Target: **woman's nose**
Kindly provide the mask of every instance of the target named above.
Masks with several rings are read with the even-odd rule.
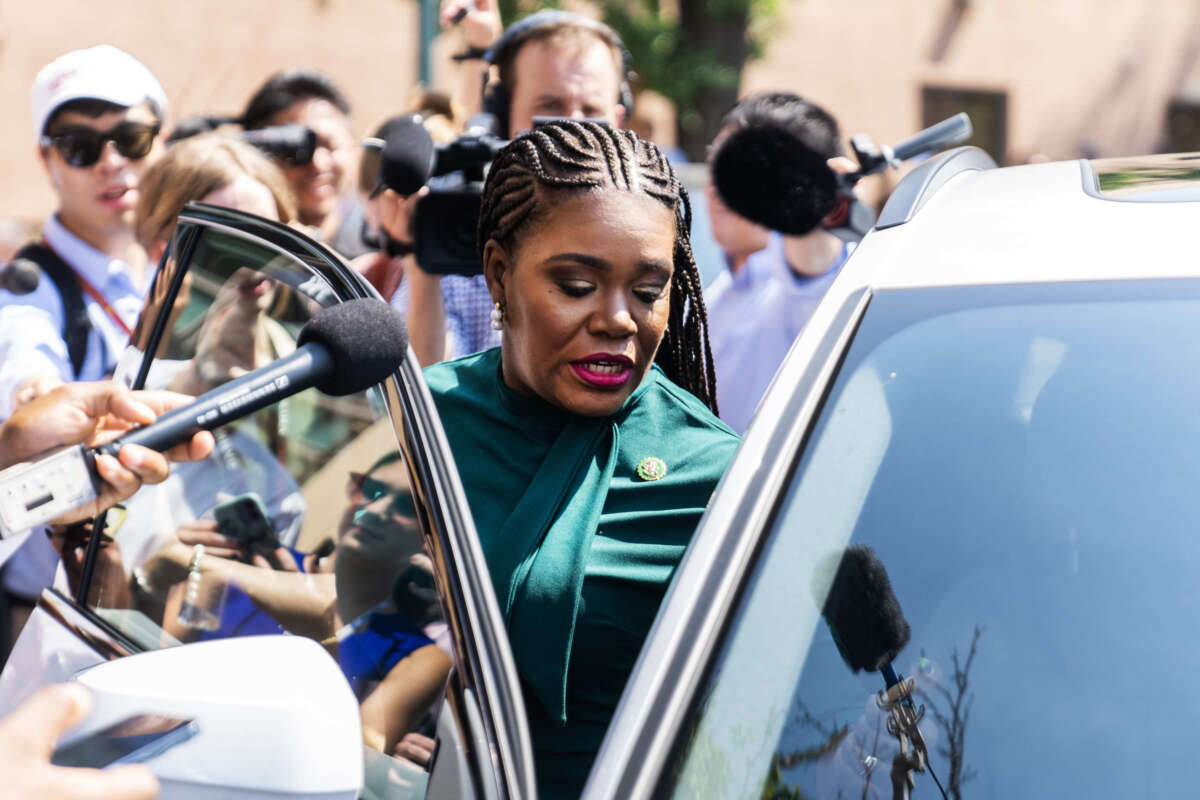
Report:
[[[598,334],[616,338],[625,338],[636,333],[637,327],[630,311],[629,304],[623,293],[614,293],[592,316],[592,332]]]

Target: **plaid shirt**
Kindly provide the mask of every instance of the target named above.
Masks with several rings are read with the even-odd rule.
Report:
[[[451,356],[455,358],[499,346],[501,333],[492,329],[490,323],[492,299],[482,274],[473,276],[447,275],[440,278]],[[391,300],[391,305],[402,313],[406,313],[409,301],[409,284],[402,280]]]

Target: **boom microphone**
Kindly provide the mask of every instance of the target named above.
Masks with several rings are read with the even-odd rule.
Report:
[[[827,164],[825,158],[807,145],[781,122],[763,121],[741,127],[729,134],[720,144],[714,156],[711,168],[714,185],[725,204],[736,213],[760,225],[787,235],[804,235],[814,230],[839,203],[839,178]]]
[[[300,332],[297,350],[288,356],[209,391],[188,404],[91,451],[81,446],[69,446],[0,472],[0,538],[48,522],[97,498],[101,486],[93,463],[96,453],[115,455],[125,444],[136,444],[163,451],[190,439],[195,433],[220,427],[313,386],[330,395],[340,396],[362,391],[380,382],[400,366],[409,345],[402,315],[378,298],[362,298],[326,308],[314,315]]]
[[[853,672],[866,671],[883,673],[888,689],[899,681],[890,663],[910,641],[911,629],[904,617],[885,569],[871,548],[859,544],[845,548],[821,612],[829,626],[840,655]]]

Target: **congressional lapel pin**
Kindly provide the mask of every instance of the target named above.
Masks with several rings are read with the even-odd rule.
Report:
[[[642,459],[638,464],[636,470],[639,477],[645,481],[655,481],[660,479],[667,474],[667,466],[663,460],[657,457],[649,456]]]

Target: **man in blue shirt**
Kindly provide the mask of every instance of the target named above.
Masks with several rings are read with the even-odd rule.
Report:
[[[9,418],[16,409],[64,382],[100,380],[111,376],[140,312],[152,270],[134,236],[133,219],[140,176],[162,149],[159,134],[167,100],[160,84],[143,64],[115,47],[103,45],[64,54],[39,72],[31,89],[31,108],[39,154],[59,204],[44,226],[42,241],[26,246],[17,255],[34,261],[42,269],[37,287],[23,296],[0,290],[0,421]],[[58,558],[45,536],[32,536],[5,567],[1,581],[15,612],[29,608],[52,579]],[[17,618],[13,634],[24,620]]]
[[[710,178],[705,190],[714,236],[726,253],[728,268],[704,291],[721,418],[737,432],[744,433],[762,397],[793,342],[853,249],[818,224],[804,235],[780,235],[741,217],[724,205]],[[833,168],[842,169],[837,121],[821,108],[790,93],[772,92],[743,98],[726,116],[711,149],[715,152],[732,131],[767,120],[787,123],[795,135]]]

